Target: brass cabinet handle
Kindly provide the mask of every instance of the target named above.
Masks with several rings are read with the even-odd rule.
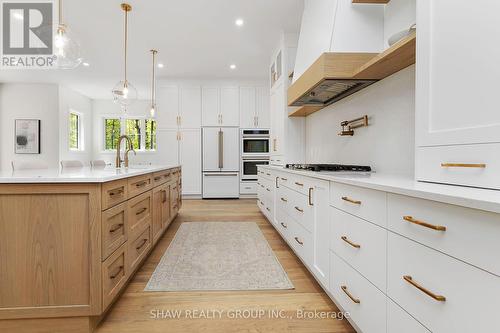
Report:
[[[287,178],[285,178],[281,177],[281,180],[286,181],[287,181]],[[278,159],[278,161],[279,161],[279,160]]]
[[[355,248],[359,249],[362,246],[351,241],[346,237],[348,236],[342,236],[341,239],[348,244]]]
[[[271,176],[271,174],[270,173],[266,173],[267,176]]]
[[[120,223],[113,226],[115,227],[109,230],[110,233],[114,233],[123,227],[125,225],[122,223]]]
[[[300,186],[304,186],[304,184],[297,182],[295,182],[295,185]]]
[[[351,293],[346,289],[348,289],[347,286],[343,285],[342,287],[341,285],[341,289],[354,303],[359,304],[361,303],[360,299],[353,297]]]
[[[265,189],[269,192],[270,192],[270,189],[268,188]]]
[[[115,274],[110,275],[109,278],[113,280],[114,279],[123,271],[124,267],[125,266],[119,266]]]
[[[469,168],[486,168],[486,164],[482,163],[475,164],[459,163],[441,163],[441,167],[450,167]]]
[[[263,202],[259,200],[260,204],[263,205],[265,204]]]
[[[135,213],[137,214],[135,215],[139,215],[145,212],[146,210],[147,212],[147,208],[145,207],[143,208]]]
[[[137,188],[145,186],[147,183],[147,181],[143,181],[139,183],[138,183],[135,185]]]
[[[163,198],[162,203],[166,203],[167,201],[167,192],[166,190],[162,190],[163,196]]]
[[[160,176],[158,176],[154,178],[154,181],[158,181],[161,180],[162,177]]]
[[[402,277],[404,278],[403,279],[410,284],[424,293],[437,301],[444,302],[446,301],[446,297],[445,297],[441,295],[437,295],[434,293],[425,288],[414,281],[411,276],[407,275],[406,275]]]
[[[285,223],[279,223],[286,229],[287,229],[287,225],[283,224]]]
[[[278,182],[279,178],[280,177],[275,177],[275,184],[276,188],[279,188]]]
[[[281,201],[286,202],[288,202],[288,200],[282,197],[281,198],[280,197]]]
[[[447,228],[445,226],[435,225],[434,225],[421,221],[415,219],[411,216],[403,216],[403,219],[408,222],[421,226],[435,230],[440,231],[446,231]]]
[[[146,238],[142,240],[140,244],[140,246],[139,244],[136,248],[136,250],[139,250],[147,243],[148,239],[146,239]]]
[[[308,203],[310,206],[314,206],[313,202],[312,201],[312,193],[313,189],[311,186],[308,191]]]
[[[341,199],[348,202],[355,204],[359,204],[357,205],[361,204],[361,201],[355,200],[348,197],[343,196]]]
[[[301,241],[300,241],[298,237],[294,237],[295,241],[299,244],[302,245],[305,244]]]
[[[114,190],[108,192],[110,196],[113,196],[124,193],[124,190],[121,188],[122,189]]]
[[[267,207],[266,206],[266,210],[270,212],[272,211]]]
[[[294,208],[298,211],[302,213],[305,212],[303,210],[296,206]]]
[[[172,173],[167,173],[169,174],[165,174],[164,177],[165,178],[169,178],[171,174]]]
[[[264,188],[264,185],[261,184],[260,186],[263,188]]]

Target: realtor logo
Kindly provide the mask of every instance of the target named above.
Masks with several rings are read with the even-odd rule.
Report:
[[[54,61],[53,52],[53,4],[51,0],[34,2],[18,2],[1,0],[2,18],[1,31],[2,41],[2,51],[1,68],[17,68],[21,69],[36,68],[48,68],[52,67]]]

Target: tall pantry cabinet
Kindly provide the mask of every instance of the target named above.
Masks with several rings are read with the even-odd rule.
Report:
[[[500,27],[497,14],[500,10],[500,1],[476,0],[473,5],[465,1],[443,0],[438,1],[426,0],[418,0],[417,5],[417,60],[416,109],[416,176],[418,180],[489,188],[500,189],[500,178],[496,177],[496,171],[500,166],[500,116],[498,98],[498,79],[500,72],[498,61],[500,57],[500,44],[493,42],[500,34]],[[480,24],[467,24],[471,17],[480,18]]]

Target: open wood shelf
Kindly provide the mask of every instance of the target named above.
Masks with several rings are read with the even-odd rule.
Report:
[[[371,80],[380,80],[393,74],[415,63],[416,61],[416,33],[415,32],[394,44],[383,52],[370,58],[352,71],[350,75],[341,75],[333,77],[325,77],[322,81],[315,84],[320,85],[324,80],[329,79],[336,80],[334,79]],[[289,112],[289,117],[304,117],[316,112],[333,103],[326,105],[308,104],[298,107],[294,110]],[[294,89],[293,85],[288,89]],[[289,107],[292,104],[289,99]],[[310,86],[311,90],[315,87]],[[330,55],[339,55],[334,53]]]
[[[391,0],[352,0],[352,3],[363,4],[386,4]]]

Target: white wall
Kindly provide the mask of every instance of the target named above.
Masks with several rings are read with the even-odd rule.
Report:
[[[384,20],[384,43],[387,48],[389,46],[387,41],[391,35],[400,31],[407,29],[412,25],[416,23],[416,0],[398,0],[394,1],[390,1],[385,7]]]
[[[415,66],[410,67],[324,109],[311,115],[306,118],[306,157],[307,163],[336,163],[370,165],[378,172],[414,176],[414,142]],[[341,121],[353,119],[365,115],[369,116],[369,127],[357,128],[353,137],[344,137],[338,136]]]
[[[60,139],[59,146],[59,160],[80,160],[87,165],[92,158],[92,125],[93,121],[92,114],[92,100],[66,87],[60,86],[59,89],[59,135]],[[79,151],[73,151],[69,149],[69,115],[70,111],[75,111],[81,114],[83,142],[83,150]]]
[[[57,167],[59,160],[59,111],[58,86],[54,84],[19,84],[0,84],[0,165],[2,170],[11,170],[11,160],[30,161],[42,161],[48,164],[52,167]],[[14,154],[14,120],[23,118],[28,119],[41,119],[41,154]]]

